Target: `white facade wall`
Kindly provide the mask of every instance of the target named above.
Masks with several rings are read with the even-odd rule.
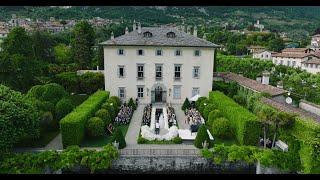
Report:
[[[253,58],[255,58],[265,60],[271,60],[272,59],[271,52],[265,51],[264,52],[258,53],[253,53]]]
[[[164,47],[142,46],[105,46],[104,49],[105,84],[105,89],[110,92],[110,96],[118,96],[118,87],[125,87],[126,94],[125,101],[127,101],[131,98],[137,98],[137,86],[144,86],[144,98],[139,99],[139,102],[144,104],[151,103],[151,92],[152,88],[156,83],[160,83],[164,85],[167,92],[166,95],[166,102],[177,104],[182,104],[186,97],[191,98],[192,96],[192,87],[200,87],[200,96],[208,96],[208,94],[212,89],[214,54],[214,48],[179,47]],[[174,64],[181,64],[181,81],[174,81]],[[162,64],[162,81],[156,81],[155,79],[155,64]],[[144,64],[144,80],[137,80],[137,64]],[[173,93],[174,85],[181,85],[181,99],[173,99]],[[125,66],[125,78],[118,78],[118,65],[122,65]],[[199,79],[193,78],[193,66],[200,66],[200,75]],[[182,52],[182,56],[175,56],[174,52],[179,48]],[[144,56],[138,56],[137,54],[138,49],[144,49]],[[162,56],[156,56],[156,49],[161,49],[163,54]],[[124,49],[124,55],[118,55],[118,49]],[[194,56],[194,50],[200,50],[200,56]]]
[[[304,70],[305,70],[310,73],[315,74],[320,72],[320,63],[319,65],[317,64],[302,64],[302,65],[301,69]]]
[[[289,62],[289,66],[297,68],[300,67],[301,67],[301,62],[307,59],[305,58],[296,58],[280,57],[272,57],[273,64],[280,65],[281,63],[281,59],[283,63],[281,64],[287,66],[288,66],[288,62]],[[295,65],[293,66],[293,62],[295,62]]]

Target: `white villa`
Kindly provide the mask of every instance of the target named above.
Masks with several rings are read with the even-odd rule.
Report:
[[[265,50],[258,50],[252,53],[254,59],[255,58],[263,60],[272,60],[272,55],[276,53],[276,52]]]
[[[124,35],[117,37],[111,35],[111,39],[101,43],[104,47],[105,85],[105,89],[109,91],[111,96],[117,96],[123,101],[127,101],[131,98],[138,98],[139,103],[145,104],[157,102],[165,102],[175,104],[183,104],[185,97],[190,98],[198,94],[206,97],[212,88],[214,57],[215,49],[217,45],[197,37],[197,29],[195,26],[193,34],[184,32],[170,27],[141,27],[140,22],[137,26],[134,22],[132,32],[129,32],[127,27]]]

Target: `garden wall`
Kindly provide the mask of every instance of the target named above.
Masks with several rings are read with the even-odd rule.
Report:
[[[195,173],[199,174],[204,173],[208,174],[227,173],[239,173],[254,174],[256,169],[255,165],[248,165],[244,163],[226,163],[221,165],[217,165],[206,159],[201,157],[193,156],[174,157],[166,156],[155,157],[133,156],[123,156],[118,159],[114,161],[110,170],[110,173],[156,173],[165,173],[169,174],[174,173],[193,174]]]

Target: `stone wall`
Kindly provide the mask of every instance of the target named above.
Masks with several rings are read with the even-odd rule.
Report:
[[[315,114],[319,116],[320,116],[320,106],[307,101],[301,100],[299,104],[299,106],[300,108]]]
[[[201,157],[194,156],[186,157],[173,157],[165,156],[153,157],[131,156],[122,157],[114,161],[109,173],[140,173],[152,173],[156,174],[159,173],[163,174],[164,173],[168,174],[172,173],[195,174],[193,173],[202,174],[206,174],[229,173],[237,173],[254,174],[256,170],[254,165],[248,165],[244,163],[228,163],[220,165],[213,164],[212,161],[207,160]]]

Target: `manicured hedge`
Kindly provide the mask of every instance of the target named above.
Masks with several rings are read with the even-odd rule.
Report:
[[[93,116],[96,111],[101,107],[102,103],[104,103],[109,96],[109,92],[100,90],[96,92],[87,99],[87,100],[77,107],[60,121],[60,126],[62,137],[62,142],[64,147],[66,147],[72,145],[79,145],[81,142],[85,134],[85,126],[88,119]]]
[[[261,124],[257,119],[257,117],[246,109],[235,102],[232,99],[225,95],[221,92],[217,91],[214,91],[209,93],[209,100],[211,104],[215,104],[213,105],[222,112],[226,118],[230,120],[231,126],[234,131],[237,141],[242,145],[256,145],[258,141],[260,135],[261,129]]]

